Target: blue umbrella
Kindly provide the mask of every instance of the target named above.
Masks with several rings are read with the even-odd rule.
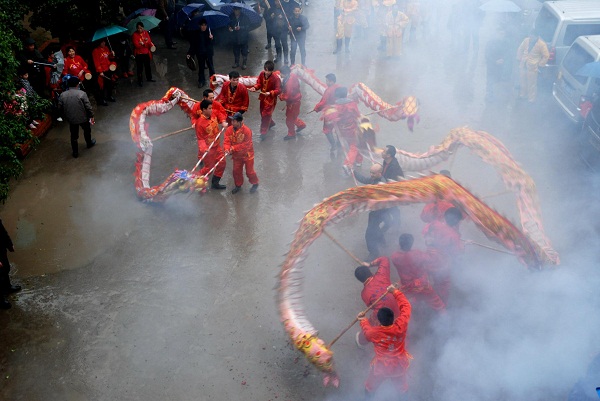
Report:
[[[189,30],[195,30],[200,29],[200,22],[203,18],[206,20],[209,28],[213,30],[223,27],[228,25],[229,21],[229,16],[221,12],[209,10],[202,13],[192,18],[190,22],[186,28]]]
[[[92,38],[92,41],[96,41],[100,39],[106,38],[109,36],[115,35],[123,32],[127,32],[127,29],[123,27],[115,25],[111,25],[111,26],[104,27],[97,29]]]
[[[233,14],[234,8],[238,8],[241,9],[241,13],[245,15],[249,19],[251,26],[258,26],[262,23],[262,18],[260,14],[256,12],[253,8],[248,5],[238,2],[234,2],[236,3],[231,3],[221,6],[220,11],[230,16]]]
[[[196,3],[191,3],[181,8],[181,9],[176,15],[176,22],[178,27],[182,27],[188,23],[191,19],[193,14],[198,11],[202,10],[205,6],[204,4]]]
[[[584,76],[587,77],[600,78],[600,62],[596,61],[595,62],[591,62],[584,65],[576,72],[576,75]]]

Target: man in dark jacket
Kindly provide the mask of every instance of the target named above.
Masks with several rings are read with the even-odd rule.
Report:
[[[158,6],[156,12],[156,18],[160,19],[166,45],[168,49],[176,49],[175,44],[177,43],[173,41],[173,33],[175,21],[175,0],[158,0]]]
[[[392,180],[397,181],[404,177],[403,171],[398,161],[395,157],[397,151],[395,147],[391,145],[387,145],[385,150],[382,155],[383,159],[383,167],[382,176],[387,180]]]
[[[300,5],[296,5],[294,8],[293,15],[290,19],[290,38],[291,42],[290,57],[291,65],[295,64],[297,46],[300,48],[301,64],[305,66],[306,64],[306,51],[305,49],[306,33],[310,26],[308,20],[302,13],[302,9]]]
[[[9,275],[10,269],[10,263],[7,255],[7,251],[14,252],[14,247],[11,239],[0,219],[0,309],[8,309],[12,306],[6,298],[10,293],[21,291],[21,286],[11,284]]]
[[[29,75],[28,78],[32,86],[37,93],[43,96],[45,87],[45,71],[34,63],[45,62],[46,61],[40,52],[36,49],[34,40],[28,37],[23,44],[24,48],[16,53],[16,57],[19,62],[21,67],[25,68]]]
[[[199,23],[200,29],[190,31],[189,34],[190,47],[186,56],[188,59],[196,56],[198,63],[198,87],[200,88],[206,85],[206,81],[204,73],[205,65],[209,71],[209,77],[215,74],[213,59],[214,52],[213,45],[213,36],[208,27],[206,19],[202,18]]]
[[[391,210],[397,208],[387,208],[376,210],[369,212],[367,228],[365,234],[366,245],[369,252],[368,261],[374,260],[380,256],[380,246],[385,245],[384,233],[388,231],[394,220],[394,216]],[[383,169],[382,165],[378,164],[374,164],[371,168],[369,178],[356,171],[353,171],[354,176],[358,182],[369,185],[374,185],[379,184],[385,181],[382,175]]]
[[[250,21],[245,15],[241,13],[241,9],[239,7],[235,7],[233,12],[230,17],[229,26],[229,30],[233,35],[233,44],[234,64],[231,68],[238,68],[240,65],[240,53],[243,59],[242,64],[242,69],[246,69],[247,65],[248,45],[250,26]]]
[[[96,140],[91,138],[91,126],[94,122],[93,110],[88,97],[86,93],[79,89],[79,79],[76,77],[71,77],[68,81],[69,89],[61,94],[58,101],[58,107],[59,111],[70,125],[72,153],[74,158],[78,158],[78,149],[79,127],[83,127],[83,134],[88,148],[92,147],[96,144]]]

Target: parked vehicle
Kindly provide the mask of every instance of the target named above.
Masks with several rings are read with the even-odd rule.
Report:
[[[587,64],[600,61],[600,35],[592,36],[581,36],[577,38],[570,48],[561,62],[557,78],[553,86],[553,97],[571,121],[580,124],[584,119],[591,106],[593,101],[600,92],[600,79],[590,76],[578,75],[578,72]]]
[[[550,57],[546,67],[542,69],[541,74],[542,78],[551,83],[556,79],[558,68],[569,48],[579,36],[590,35],[600,35],[600,1],[550,1],[544,2],[534,24],[535,29],[548,46]]]
[[[600,102],[595,102],[595,103],[587,115],[583,123],[580,138],[580,143],[581,145],[579,154],[583,162],[590,168],[595,171],[600,171]]]

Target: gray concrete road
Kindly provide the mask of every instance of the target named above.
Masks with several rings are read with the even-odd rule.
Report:
[[[10,255],[16,280],[25,290],[11,298],[13,309],[0,313],[0,400],[359,400],[372,351],[355,348],[352,330],[333,347],[343,385],[338,389],[323,389],[320,374],[291,347],[279,321],[274,289],[280,264],[303,213],[324,198],[354,184],[341,173],[342,154],[331,160],[317,114],[305,115],[320,98],[305,84],[302,111],[309,128],[296,141],[282,141],[286,131],[281,105],[276,110],[277,125],[265,142],[255,142],[259,192],[250,195],[247,182],[242,192],[232,196],[231,163],[223,177],[228,191],[174,196],[162,205],[145,204],[136,199],[133,183],[135,148],[129,133],[129,114],[137,103],[161,97],[170,86],[179,86],[195,98],[201,98],[194,74],[184,65],[186,46],[180,38],[177,50],[167,50],[157,34],[156,81],[138,88],[134,79],[120,81],[114,104],[98,108],[93,134],[99,143],[92,150],[81,149],[79,159],[71,159],[67,124],[59,123],[25,161],[25,174],[12,184],[11,198],[0,209],[1,216],[15,243],[16,252]],[[376,34],[354,40],[352,53],[332,56],[331,4],[319,9],[314,2],[305,12],[312,24],[308,42],[308,66],[321,78],[333,70],[342,84],[365,83],[390,104],[414,93],[421,101],[421,122],[411,134],[404,123],[379,122],[378,142],[420,153],[441,142],[451,128],[466,125],[497,135],[536,182],[547,235],[561,254],[564,269],[533,276],[512,257],[479,248],[467,248],[467,267],[457,275],[448,331],[441,335],[436,321],[426,309],[416,306],[409,349],[414,355],[409,397],[422,400],[563,399],[571,384],[583,373],[590,356],[600,350],[593,334],[600,326],[596,312],[598,275],[594,268],[598,210],[590,193],[595,183],[577,159],[574,130],[544,92],[533,108],[514,101],[512,82],[500,87],[498,102],[485,104],[483,49],[494,28],[490,16],[482,28],[481,50],[473,72],[468,72],[468,56],[451,50],[442,9],[435,34],[408,45],[401,60],[386,60],[376,52]],[[359,283],[353,277],[354,262],[324,237],[312,245],[306,265],[304,305],[323,339],[332,339],[362,308]],[[455,178],[513,220],[519,219],[514,202],[494,170],[464,149],[438,169],[450,168]],[[196,161],[195,135],[190,131],[155,143],[151,182],[158,184],[176,168],[190,169]],[[366,214],[344,221],[331,233],[361,258],[367,257],[363,238]],[[175,110],[149,121],[154,137],[190,125],[183,112]],[[253,32],[247,75],[257,75],[269,55],[264,49],[264,29]],[[403,207],[403,230],[420,233],[419,206]],[[219,49],[215,57],[217,72],[228,73],[233,60],[229,49]],[[258,102],[252,97],[246,123],[257,133],[259,124]],[[463,236],[488,241],[471,225],[465,226]],[[388,233],[388,253],[394,250],[398,232]],[[392,399],[386,386],[378,399]]]

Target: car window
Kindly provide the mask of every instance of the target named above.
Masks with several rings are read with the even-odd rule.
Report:
[[[569,50],[565,56],[563,60],[563,66],[580,84],[585,84],[588,78],[583,76],[576,75],[577,71],[581,68],[586,64],[594,61],[594,58],[584,49],[578,43],[574,43]]]
[[[536,20],[535,25],[535,29],[542,39],[547,43],[551,43],[559,22],[557,17],[550,12],[547,8],[542,8]]]
[[[566,27],[563,43],[564,46],[570,46],[579,36],[590,35],[595,35],[600,34],[600,23],[596,23],[594,24],[572,24]]]

